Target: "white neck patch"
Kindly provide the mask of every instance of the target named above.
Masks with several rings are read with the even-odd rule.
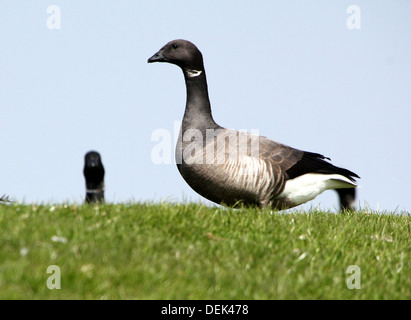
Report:
[[[191,78],[196,77],[202,74],[202,71],[190,69],[186,69],[186,72],[188,76],[189,77]]]

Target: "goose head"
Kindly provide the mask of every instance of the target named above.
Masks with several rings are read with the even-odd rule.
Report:
[[[148,63],[159,62],[165,62],[177,65],[178,66],[188,73],[194,74],[204,72],[203,59],[201,52],[192,42],[186,40],[178,39],[169,42],[165,45],[156,53],[152,57],[148,59]]]
[[[85,155],[85,159],[83,173],[86,180],[86,184],[88,188],[94,188],[99,186],[103,182],[104,178],[105,171],[102,162],[101,157],[99,153],[94,151],[90,151]]]

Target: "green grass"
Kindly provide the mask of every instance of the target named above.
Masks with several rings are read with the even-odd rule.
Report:
[[[91,206],[85,205],[32,205],[24,204],[0,205],[0,299],[411,299],[411,267],[410,216],[362,212],[341,214],[314,211],[310,212],[279,213],[254,209],[234,209],[214,208],[193,204],[133,204]],[[359,265],[361,273],[361,289],[347,289],[347,268],[351,265]],[[51,264],[60,267],[61,289],[47,289],[47,278],[58,275],[46,271]]]

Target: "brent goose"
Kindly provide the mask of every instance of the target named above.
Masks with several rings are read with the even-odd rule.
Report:
[[[282,210],[297,206],[313,199],[325,190],[334,189],[356,188],[355,179],[358,175],[346,169],[337,167],[328,162],[329,158],[317,153],[302,151],[274,141],[262,136],[254,135],[250,133],[223,128],[214,121],[212,115],[202,54],[194,44],[185,40],[173,40],[164,46],[148,60],[149,63],[158,62],[167,62],[179,66],[183,71],[186,87],[187,97],[185,111],[176,148],[176,159],[178,170],[186,182],[198,193],[213,202],[230,206],[239,204],[272,208]]]
[[[105,171],[102,162],[101,157],[99,153],[95,151],[91,151],[86,153],[83,173],[85,178],[86,184],[86,192],[85,203],[99,203],[104,202],[104,179]]]
[[[347,188],[345,189],[335,189],[335,190],[338,194],[340,202],[340,211],[344,211],[348,210],[355,211],[356,190],[355,188]]]

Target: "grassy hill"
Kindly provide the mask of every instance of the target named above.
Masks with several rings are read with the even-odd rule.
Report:
[[[344,214],[314,211],[310,212],[297,211],[287,214],[254,209],[237,209],[214,208],[193,204],[154,204],[132,203],[116,205],[108,204],[98,206],[78,205],[46,205],[24,204],[0,205],[0,299],[411,299],[411,224],[409,215],[379,214],[364,211]],[[348,289],[347,280],[352,275],[358,276],[350,282],[361,289]],[[357,266],[356,273],[346,273],[352,265]],[[61,289],[48,289],[54,287],[59,285]]]

